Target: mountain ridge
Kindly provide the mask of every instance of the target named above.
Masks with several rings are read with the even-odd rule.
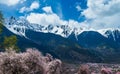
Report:
[[[17,19],[13,17],[12,17],[8,20],[6,20],[5,25],[9,30],[16,34],[23,36],[25,36],[25,29],[29,29],[37,32],[50,33],[51,33],[62,36],[63,37],[67,38],[72,34],[74,34],[77,40],[79,39],[77,38],[79,34],[80,35],[82,32],[87,31],[94,31],[99,33],[105,37],[108,38],[110,34],[111,35],[112,35],[114,41],[116,41],[114,33],[115,31],[119,31],[117,32],[120,33],[120,28],[113,28],[101,29],[97,30],[90,28],[89,30],[87,27],[81,26],[76,27],[72,27],[69,25],[58,25],[60,24],[56,25],[51,25],[53,24],[48,25],[44,25],[29,23],[25,18],[21,18]],[[118,34],[117,36],[119,36]]]
[[[16,35],[18,35],[19,41],[20,39],[19,46],[22,46],[22,48],[29,47],[29,46],[34,47],[40,49],[40,51],[50,53],[58,58],[70,60],[71,59],[80,60],[86,62],[90,61],[91,62],[100,62],[100,61],[104,62],[108,60],[112,60],[110,58],[110,56],[117,56],[115,60],[119,58],[118,56],[120,51],[119,48],[120,43],[119,41],[119,30],[115,29],[116,30],[110,30],[111,31],[107,33],[106,32],[109,30],[105,31],[101,32],[107,34],[106,35],[110,37],[108,37],[104,36],[100,33],[91,29],[90,30],[80,29],[81,30],[78,34],[78,31],[76,28],[77,31],[74,31],[68,25],[67,26],[61,25],[60,26],[56,25],[57,26],[51,25],[44,26],[42,25],[29,23],[29,22],[23,19],[19,20],[20,19],[16,20],[15,18],[12,18],[12,22],[10,18],[5,24],[6,25],[4,25],[6,29]],[[62,31],[60,32],[55,32],[53,28],[54,27],[59,27],[56,29]],[[114,40],[112,34],[114,33],[116,39],[118,39],[118,40]],[[69,33],[70,30],[71,30],[74,32]],[[26,43],[24,46],[23,42]],[[86,59],[90,59],[87,61],[86,60]],[[63,36],[61,34],[62,32]],[[115,55],[110,55],[113,54]],[[117,51],[117,55],[116,53]],[[116,32],[113,32],[114,31]]]
[[[81,46],[85,47],[86,48],[97,48],[102,45],[106,45],[111,47],[115,49],[120,49],[120,28],[109,28],[96,30],[91,28],[91,29],[86,28],[88,27],[81,26],[81,25],[77,27],[77,26],[72,27],[71,25],[59,25],[61,24],[55,25],[51,25],[53,24],[48,25],[44,25],[29,23],[29,21],[28,21],[24,18],[19,18],[17,19],[13,17],[9,18],[11,19],[6,20],[5,25],[6,28],[15,34],[22,36],[26,38],[28,38],[26,34],[27,34],[26,31],[29,30],[36,31],[34,32],[50,33],[61,36],[62,37],[69,39],[72,41],[76,42]],[[90,43],[93,42],[95,43]],[[97,46],[96,44],[97,41]]]

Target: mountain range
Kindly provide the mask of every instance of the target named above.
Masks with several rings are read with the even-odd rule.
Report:
[[[88,62],[118,62],[120,61],[119,57],[120,47],[120,28],[112,28],[102,29],[96,30],[88,28],[84,26],[77,26],[65,25],[57,24],[55,25],[51,24],[47,25],[37,24],[31,23],[24,18],[19,18],[17,19],[13,17],[10,17],[12,18],[6,20],[5,23],[5,32],[4,34],[8,35],[13,34],[17,36],[19,41],[18,42],[18,46],[22,49],[23,49],[31,47],[33,48],[33,47],[38,49],[44,53],[50,53],[56,57],[62,59],[66,61],[72,61],[72,60]]]

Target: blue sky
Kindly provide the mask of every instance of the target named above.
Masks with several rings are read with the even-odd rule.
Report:
[[[17,18],[21,17],[21,16],[26,18],[29,22],[33,23],[42,24],[64,24],[65,22],[69,23],[72,22],[71,24],[83,25],[91,27],[96,29],[105,28],[113,28],[120,27],[120,20],[119,22],[120,16],[120,0],[85,0],[0,0],[0,9],[4,15],[5,18],[9,18],[11,16],[17,17]],[[45,21],[48,20],[50,21]],[[51,18],[52,16],[52,20]]]
[[[0,4],[0,9],[4,14],[5,17],[15,16],[16,17],[23,16],[28,14],[32,12],[41,13],[43,13],[42,10],[43,7],[47,6],[51,6],[53,12],[55,13],[61,18],[65,20],[73,19],[79,21],[83,21],[84,19],[84,17],[80,17],[80,12],[83,10],[79,11],[77,10],[76,6],[79,6],[83,9],[87,8],[86,3],[88,1],[82,0],[68,0],[70,1],[66,0],[53,0],[55,1],[51,0],[24,0],[23,3],[20,2],[16,4],[10,5],[9,5],[2,3],[4,4]],[[21,8],[25,6],[26,7],[30,7],[30,6],[34,1],[35,3],[35,1],[39,3],[39,8],[35,9],[32,11],[25,13],[27,12],[21,13],[19,12]],[[6,0],[6,2],[8,1],[10,0]]]

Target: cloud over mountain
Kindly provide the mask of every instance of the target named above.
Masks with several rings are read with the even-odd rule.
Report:
[[[79,23],[79,22],[72,19],[66,20],[61,19],[60,16],[59,16],[55,13],[53,12],[51,7],[49,6],[44,7],[42,8],[44,12],[45,13],[30,13],[30,14],[26,16],[26,19],[31,23],[33,23],[41,25],[51,25],[49,24],[56,25],[68,25],[72,27],[76,27],[83,26],[83,25],[87,27],[85,23],[83,22],[84,23]]]
[[[65,24],[64,23],[59,17],[59,16],[54,13],[53,12],[51,8],[52,7],[44,7],[43,10],[47,13],[29,13],[31,14],[26,17],[26,18],[30,23],[34,23],[42,25],[47,25],[51,24],[55,25],[59,24],[57,25],[61,24]]]
[[[74,1],[70,0],[70,1],[57,0],[53,2],[52,0],[43,0],[45,1],[39,0],[13,0],[0,0],[1,7],[0,5],[1,12],[2,10],[4,14],[7,18],[11,16],[19,17],[23,16],[27,18],[31,23],[44,24],[42,25],[49,24],[57,24],[55,25],[62,24],[69,24],[69,20],[70,22],[71,20],[78,23],[77,25],[82,25],[87,26],[90,28],[94,29],[113,28],[120,28],[120,20],[119,22],[120,16],[120,0],[86,0],[82,0]],[[73,27],[76,26],[76,25],[73,25]],[[5,10],[8,9],[7,11]],[[10,7],[11,6],[13,7]]]
[[[111,28],[120,27],[120,20],[119,22],[120,16],[119,18],[120,14],[120,0],[93,0],[95,1],[91,0],[88,0],[87,4],[88,8],[83,11],[82,14],[83,15],[85,16],[87,21],[92,27],[97,29],[100,28],[106,28],[110,27]]]
[[[34,1],[30,6],[31,7],[25,7],[25,6],[21,8],[19,12],[22,13],[32,11],[35,9],[37,9],[41,6],[40,5],[38,2]]]
[[[44,12],[45,11],[47,13],[53,13],[53,12],[50,6],[47,6],[42,8]]]

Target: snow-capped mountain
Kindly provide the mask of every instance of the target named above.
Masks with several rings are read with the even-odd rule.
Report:
[[[68,25],[63,25],[57,24],[59,25],[55,25],[49,24],[51,25],[45,25],[29,23],[26,19],[22,18],[16,19],[13,17],[9,18],[11,19],[6,20],[5,25],[6,28],[5,28],[7,32],[4,33],[6,34],[10,32],[16,34],[18,38],[18,46],[22,47],[21,48],[21,49],[30,47],[34,48],[34,47],[45,53],[47,52],[47,53],[49,52],[56,57],[64,58],[71,59],[69,60],[76,58],[80,60],[84,60],[85,57],[85,62],[87,57],[87,60],[89,56],[92,57],[94,61],[98,60],[100,61],[103,59],[103,55],[104,55],[106,59],[106,55],[109,59],[111,59],[110,55],[115,53],[119,56],[119,53],[116,53],[116,51],[119,52],[120,52],[120,29],[118,28],[110,28],[97,30],[91,29],[86,28],[88,27],[80,26],[75,27]],[[84,58],[80,58],[84,56],[85,56]],[[76,54],[76,52],[77,53],[77,57]],[[64,56],[68,55],[67,56],[67,57]],[[73,57],[74,56],[75,54],[75,57]],[[90,59],[89,61],[91,61]],[[72,54],[72,57],[71,56]],[[71,58],[68,58],[69,57]]]
[[[99,34],[100,33],[104,36],[110,39],[114,39],[112,40],[117,41],[120,37],[120,28],[109,28],[105,29],[98,30]]]
[[[29,23],[25,18],[21,18],[17,19],[13,17],[9,18],[11,19],[6,20],[5,24],[6,28],[10,30],[12,32],[18,35],[26,37],[26,35],[25,31],[28,29],[33,31],[47,33],[51,33],[59,35],[63,37],[67,38],[72,34],[74,34],[76,39],[78,40],[78,34],[79,36],[82,32],[89,31],[94,31],[99,33],[103,36],[107,38],[111,39],[115,41],[119,41],[120,43],[120,28],[111,29],[113,28],[111,28],[96,30],[90,28],[89,30],[87,27],[83,26],[76,26],[74,27],[70,25],[66,25],[68,24],[64,25],[59,24],[57,25],[51,25],[53,24],[45,25],[37,24]]]
[[[47,25],[43,25],[30,23],[25,19],[24,18],[16,19],[13,17],[9,18],[11,19],[6,20],[5,26],[11,31],[16,34],[19,35],[25,36],[25,30],[28,29],[38,32],[49,33],[53,33],[59,35],[63,37],[68,37],[68,36],[72,34],[70,33],[74,33],[76,36],[83,32],[85,29],[86,31],[86,27],[79,27],[81,26],[77,27],[73,27],[68,25],[59,25],[61,24],[55,25],[51,25],[53,24]]]
[[[51,41],[52,39],[57,37],[58,36],[62,37],[76,43],[82,47],[90,49],[91,48],[97,49],[96,48],[104,49],[102,48],[107,49],[112,48],[116,49],[120,49],[120,28],[113,28],[101,29],[97,30],[89,28],[85,26],[74,26],[74,27],[68,24],[64,25],[59,24],[55,25],[49,24],[50,25],[45,25],[30,23],[25,19],[23,18],[16,19],[13,17],[9,18],[11,19],[6,20],[5,25],[6,28],[10,31],[17,35],[22,36],[26,38],[34,41],[34,39],[39,39],[34,42],[36,42],[41,44],[41,41],[37,41],[41,38],[45,38],[43,34],[45,34],[46,37],[50,38],[51,35]],[[54,37],[52,36],[54,33]],[[40,34],[40,35],[37,34],[41,33]]]

